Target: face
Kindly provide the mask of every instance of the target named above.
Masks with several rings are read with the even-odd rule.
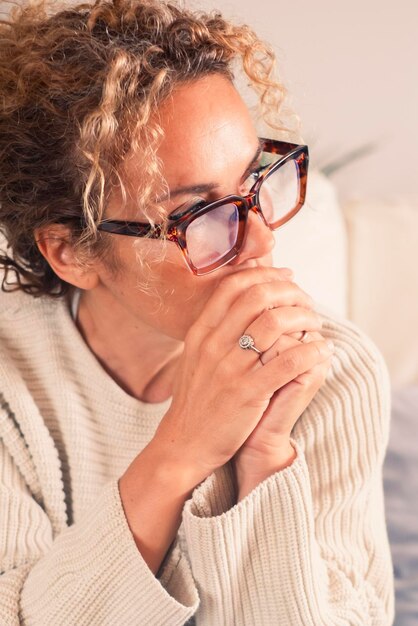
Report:
[[[170,199],[164,202],[165,209],[169,214],[180,206],[189,207],[199,201],[213,201],[226,195],[243,193],[243,185],[248,177],[248,169],[259,147],[258,139],[247,108],[233,86],[226,78],[215,75],[178,87],[171,98],[162,105],[159,111],[160,123],[164,131],[164,139],[158,151],[162,164],[164,177],[170,190]],[[239,256],[227,265],[208,275],[195,276],[186,265],[177,244],[155,240],[135,239],[125,236],[111,235],[119,266],[117,278],[98,263],[96,270],[101,280],[97,290],[106,291],[106,297],[115,306],[121,308],[139,322],[171,337],[183,339],[221,279],[228,274],[254,265],[271,265],[271,253],[274,243],[273,235],[258,216],[249,212],[247,238]],[[122,210],[120,197],[116,191],[110,200],[106,214],[109,219],[145,221],[136,208],[128,201]],[[140,181],[139,159],[133,154],[126,161],[124,170],[128,192]],[[204,192],[187,191],[183,188],[204,187]],[[139,256],[145,263],[139,262]]]

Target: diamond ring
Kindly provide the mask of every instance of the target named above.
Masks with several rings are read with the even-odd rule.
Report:
[[[253,350],[259,354],[260,356],[262,353],[259,349],[255,347],[254,340],[250,335],[243,334],[240,338],[238,342],[240,347],[243,349],[249,349]]]

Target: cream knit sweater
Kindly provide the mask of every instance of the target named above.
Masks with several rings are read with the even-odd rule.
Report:
[[[0,294],[0,616],[1,626],[23,624],[29,626],[181,626],[193,616],[197,626],[349,626],[389,626],[393,617],[392,567],[384,518],[381,470],[388,435],[389,387],[385,365],[373,344],[349,323],[326,318],[324,333],[336,343],[336,356],[328,379],[295,426],[293,435],[298,455],[291,466],[269,477],[236,506],[230,465],[224,466],[201,483],[184,506],[182,524],[159,577],[153,576],[136,547],[125,518],[118,491],[117,478],[152,437],[170,402],[148,405],[128,396],[103,370],[78,333],[65,302],[14,294]]]

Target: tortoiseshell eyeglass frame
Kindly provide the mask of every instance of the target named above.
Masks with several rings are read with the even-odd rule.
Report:
[[[170,214],[165,225],[143,223],[134,221],[106,220],[99,224],[98,229],[108,233],[136,237],[145,237],[153,239],[166,239],[178,245],[189,269],[196,275],[205,275],[225,265],[237,257],[245,240],[247,220],[250,209],[259,216],[270,230],[276,230],[291,219],[302,207],[305,201],[309,158],[308,146],[264,138],[259,138],[262,152],[280,155],[279,159],[266,167],[265,171],[261,174],[246,196],[229,195],[212,202],[200,203],[196,206],[181,212]],[[224,204],[234,204],[238,211],[239,219],[238,230],[235,245],[222,257],[214,263],[205,267],[195,267],[188,253],[186,237],[187,228],[196,219]],[[259,206],[259,191],[264,181],[274,172],[291,160],[295,162],[299,183],[299,196],[295,207],[279,220],[273,223],[268,223]]]

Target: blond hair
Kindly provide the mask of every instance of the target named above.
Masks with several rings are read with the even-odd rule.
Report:
[[[153,113],[176,85],[216,73],[233,80],[235,63],[240,63],[245,76],[256,93],[263,116],[271,127],[284,128],[278,114],[286,91],[274,77],[275,58],[272,49],[258,38],[249,26],[232,24],[219,14],[190,11],[174,3],[155,0],[100,0],[75,6],[64,6],[54,13],[52,1],[36,0],[16,8],[0,24],[0,226],[8,242],[8,249],[0,257],[0,263],[5,269],[3,289],[21,289],[34,295],[63,295],[69,287],[53,271],[39,252],[34,232],[51,224],[63,224],[68,227],[75,247],[80,254],[101,256],[109,247],[109,238],[97,230],[112,188],[118,185],[126,200],[126,192],[121,175],[123,160],[130,151],[140,151],[144,182],[138,197],[139,206],[152,222],[148,208],[156,206],[157,192],[161,186],[160,164],[156,156],[156,147],[163,133]]]

